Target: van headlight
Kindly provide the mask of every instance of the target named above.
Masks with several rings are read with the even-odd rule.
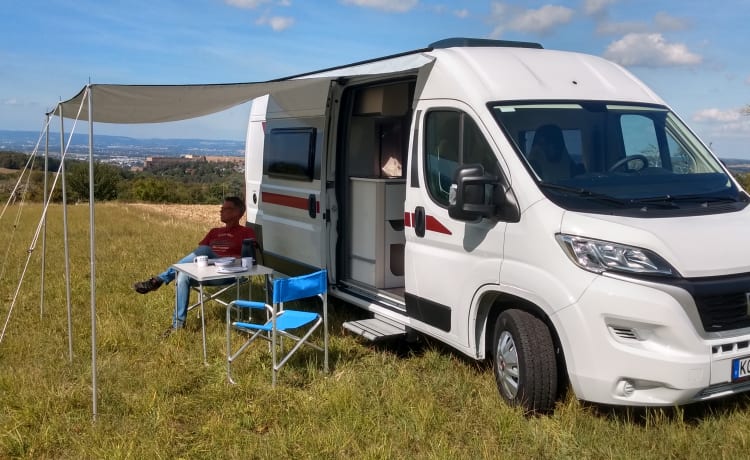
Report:
[[[645,249],[612,242],[564,234],[557,234],[556,239],[572,261],[581,268],[597,273],[608,271],[622,272],[632,274],[673,276],[677,274],[670,264],[653,252]]]

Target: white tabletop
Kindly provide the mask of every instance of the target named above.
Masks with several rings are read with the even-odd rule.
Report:
[[[273,274],[273,269],[262,265],[254,265],[249,269],[242,271],[227,273],[219,272],[215,265],[209,265],[205,267],[199,267],[196,263],[188,262],[189,263],[173,264],[172,267],[176,270],[185,273],[191,278],[199,282],[223,279],[234,279],[251,276],[269,275]],[[239,267],[239,261],[234,265]]]

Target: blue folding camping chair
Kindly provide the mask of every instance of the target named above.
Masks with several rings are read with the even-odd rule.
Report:
[[[228,304],[226,312],[227,328],[227,374],[229,382],[234,383],[231,373],[231,363],[252,343],[257,339],[264,339],[270,343],[273,364],[272,385],[276,384],[278,371],[303,344],[324,352],[324,371],[328,372],[327,270],[322,270],[311,274],[273,280],[272,304],[246,300],[236,300]],[[231,313],[232,309],[241,309],[260,310],[266,312],[266,320],[262,322],[244,321],[231,321]],[[312,300],[316,298],[322,299],[322,315],[315,312],[284,309],[284,303],[295,301],[301,304],[303,300]],[[249,335],[248,340],[233,354],[231,344],[231,330],[237,330]],[[308,340],[321,324],[323,328],[323,348]],[[295,344],[288,352],[284,352],[282,338],[291,339]]]

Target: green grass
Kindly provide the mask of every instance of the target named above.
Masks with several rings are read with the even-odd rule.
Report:
[[[0,349],[0,458],[333,458],[356,459],[446,458],[500,458],[521,455],[525,458],[744,458],[750,443],[750,398],[743,396],[675,409],[615,409],[582,403],[568,394],[551,415],[528,416],[500,401],[490,369],[442,346],[429,343],[410,349],[401,344],[371,346],[343,332],[341,322],[361,313],[338,302],[332,305],[330,374],[321,373],[318,353],[303,352],[282,370],[277,388],[271,388],[268,349],[260,344],[241,357],[234,370],[237,386],[226,382],[224,351],[224,311],[217,305],[207,310],[209,364],[203,365],[199,319],[191,313],[186,330],[162,341],[158,334],[169,325],[174,292],[170,285],[143,297],[132,292],[132,283],[152,275],[193,247],[208,227],[161,217],[121,203],[96,206],[96,277],[98,365],[98,417],[92,421],[88,214],[87,206],[69,206],[68,213],[72,268],[73,360],[69,361],[68,350],[61,207],[50,208],[44,314],[40,314],[40,243],[35,251]],[[16,208],[11,208],[0,222],[3,235],[0,319],[4,324],[40,212],[39,205],[25,206],[16,227]]]

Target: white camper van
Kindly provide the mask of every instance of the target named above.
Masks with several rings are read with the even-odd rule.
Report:
[[[656,94],[620,66],[595,56],[543,49],[539,44],[469,39],[446,39],[419,50],[281,80],[302,82],[272,90],[252,103],[246,151],[248,218],[261,239],[266,263],[289,275],[325,267],[330,273],[330,294],[371,312],[370,319],[345,324],[347,328],[373,340],[413,331],[433,337],[476,359],[491,359],[500,394],[509,401],[538,411],[552,408],[566,379],[578,398],[606,404],[647,406],[685,404],[750,390],[750,210],[747,196],[723,165]]]

